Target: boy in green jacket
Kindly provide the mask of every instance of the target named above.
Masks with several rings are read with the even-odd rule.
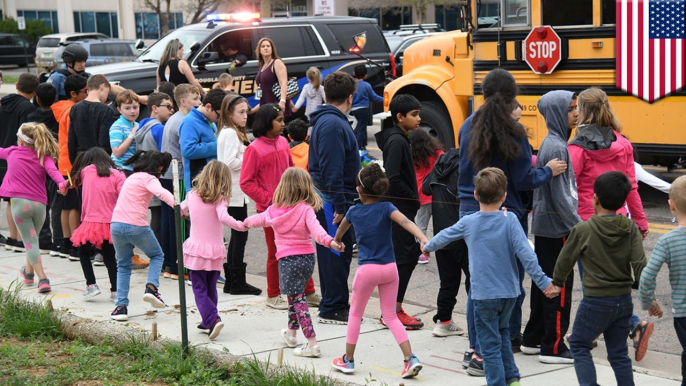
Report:
[[[553,283],[559,291],[564,285],[567,277],[579,258],[583,269],[584,296],[579,306],[569,342],[578,381],[581,386],[597,385],[596,373],[591,353],[592,341],[600,335],[604,335],[609,361],[613,369],[618,385],[634,386],[631,360],[628,355],[626,338],[629,332],[629,323],[633,310],[631,287],[635,278],[639,278],[646,263],[641,234],[635,223],[622,215],[617,215],[616,211],[623,206],[632,187],[628,179],[622,172],[612,171],[599,176],[594,185],[593,205],[596,215],[574,227],[558,258],[553,275]]]

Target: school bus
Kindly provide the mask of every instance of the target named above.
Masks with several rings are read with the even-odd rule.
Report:
[[[535,151],[547,133],[544,119],[537,111],[537,102],[541,95],[553,90],[564,89],[578,93],[591,86],[598,86],[608,94],[611,108],[624,126],[623,134],[633,143],[642,163],[672,167],[686,157],[686,90],[680,90],[657,102],[650,104],[615,88],[616,0],[460,0],[462,29],[432,36],[413,44],[404,52],[404,75],[385,86],[384,105],[386,112],[391,99],[397,94],[413,94],[422,102],[422,126],[440,139],[448,148],[457,146],[458,132],[465,119],[484,102],[480,85],[487,72],[498,67],[508,69],[516,80],[519,88],[518,102],[523,106],[521,122],[529,136]],[[544,25],[550,25],[561,39],[562,60],[551,74],[535,74],[522,57],[522,43],[533,28]]]

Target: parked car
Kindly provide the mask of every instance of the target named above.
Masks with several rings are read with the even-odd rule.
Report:
[[[196,77],[203,87],[209,89],[227,69],[228,63],[221,48],[228,41],[235,42],[239,52],[247,57],[248,61],[233,72],[234,90],[247,98],[252,107],[256,105],[254,80],[257,73],[257,61],[254,48],[261,37],[268,37],[273,40],[277,51],[287,66],[289,77],[297,77],[301,90],[307,82],[305,73],[309,67],[314,66],[319,68],[323,76],[337,70],[351,73],[355,65],[367,63],[369,70],[367,80],[378,94],[382,93],[387,77],[392,74],[394,67],[393,57],[375,19],[352,17],[302,17],[258,19],[235,21],[226,15],[211,15],[209,21],[186,26],[173,31],[152,45],[133,62],[113,64],[89,68],[87,72],[105,74],[109,81],[142,94],[149,94],[155,89],[157,67],[164,48],[173,39],[179,39],[184,47],[184,55]],[[366,33],[366,43],[359,49],[351,50],[356,46],[352,37]],[[382,111],[382,104],[377,104],[374,111]]]
[[[90,67],[106,64],[133,61],[140,53],[135,47],[137,41],[129,40],[107,39],[109,40],[94,40],[76,41],[71,44],[79,44],[88,51],[89,56],[85,66]],[[67,45],[58,48],[55,55],[55,62],[58,69],[63,66],[62,54]]]
[[[0,33],[0,64],[12,64],[17,65],[20,67],[26,67],[28,63],[33,63],[36,50],[36,46],[32,44],[27,38],[16,34]]]
[[[39,69],[43,69],[49,71],[56,69],[56,64],[55,60],[57,57],[56,53],[60,46],[65,46],[76,41],[89,39],[94,40],[103,40],[110,39],[107,35],[100,33],[59,33],[46,35],[40,38],[37,44],[36,51],[36,64]]]
[[[429,36],[431,36],[443,32],[440,28],[438,24],[414,24],[410,25],[402,25],[400,30],[389,31],[385,31],[384,35],[393,54],[396,64],[396,72],[398,77],[402,76],[403,72],[402,73],[404,51],[414,43]]]

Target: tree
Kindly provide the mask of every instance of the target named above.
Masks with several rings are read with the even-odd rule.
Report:
[[[32,44],[36,44],[42,36],[53,32],[51,28],[47,27],[44,21],[40,20],[26,20],[26,28],[24,31],[20,31],[16,20],[10,17],[6,18],[0,20],[0,32],[7,33],[20,34],[25,36],[30,40]]]
[[[160,32],[161,36],[166,35],[169,29],[170,7],[171,0],[144,0],[144,5],[157,13],[159,20],[160,28]],[[163,2],[166,4],[166,12],[163,12],[162,7]]]
[[[225,1],[221,0],[190,0],[185,3],[184,8],[184,13],[187,15],[186,20],[186,24],[194,24],[203,21],[208,14],[216,11],[217,7]]]
[[[413,6],[416,11],[417,17],[418,19],[416,24],[421,24],[425,23],[427,18],[427,14],[426,14],[428,6],[432,4],[437,5],[447,3],[443,0],[401,0],[402,3]]]

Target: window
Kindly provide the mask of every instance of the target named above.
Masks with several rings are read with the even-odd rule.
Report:
[[[57,15],[57,11],[46,11],[24,10],[17,10],[17,17],[24,17],[26,21],[33,20],[40,20],[45,23],[46,27],[51,28],[53,33],[58,33],[59,29]]]
[[[0,36],[0,46],[13,46],[14,44],[14,42],[11,36]]]
[[[412,6],[400,6],[402,7],[378,8],[363,8],[359,9],[349,8],[349,16],[356,16],[377,19],[379,24],[383,30],[395,30],[399,29],[401,25],[408,24],[412,24]]]
[[[208,47],[208,51],[217,52],[219,56],[219,61],[223,62],[227,61],[228,56],[225,51],[229,47],[232,45],[237,49],[239,54],[243,54],[250,60],[254,60],[254,48],[252,40],[252,30],[248,29],[243,30],[239,30],[227,32],[217,37]],[[280,56],[283,56],[280,50],[277,50]]]
[[[136,31],[136,37],[139,39],[159,39],[161,36],[160,19],[157,13],[135,13]],[[168,30],[174,30],[183,26],[183,17],[182,13],[170,13],[168,26]]]
[[[90,47],[90,56],[97,57],[102,57],[107,56],[106,51],[106,45],[104,44],[91,44]]]
[[[133,56],[130,44],[126,43],[107,42],[109,43],[93,44],[90,45],[90,55],[96,57],[120,57]]]
[[[462,22],[461,18],[460,7],[456,6],[444,5],[435,5],[435,19],[438,24],[447,31],[457,30],[462,28]]]
[[[497,28],[501,26],[501,19],[504,20],[503,27],[529,26],[529,0],[484,0],[478,10],[477,28]]]
[[[18,36],[14,36],[13,39],[13,45],[21,47],[29,47],[30,45],[29,41],[22,37]]]
[[[543,25],[560,26],[593,25],[593,0],[542,0]]]
[[[519,25],[528,25],[528,0],[504,0],[504,4],[501,17],[504,18],[504,26]]]
[[[312,41],[306,32],[303,27],[278,27],[276,28],[266,28],[260,30],[260,34],[269,38],[273,41],[279,56],[283,58],[311,56],[316,54]],[[298,42],[298,44],[294,44],[294,42]]]
[[[116,12],[73,12],[74,18],[75,32],[98,32],[114,38],[118,38],[118,28]]]
[[[615,0],[602,0],[602,24],[605,25],[616,24],[616,4]]]

